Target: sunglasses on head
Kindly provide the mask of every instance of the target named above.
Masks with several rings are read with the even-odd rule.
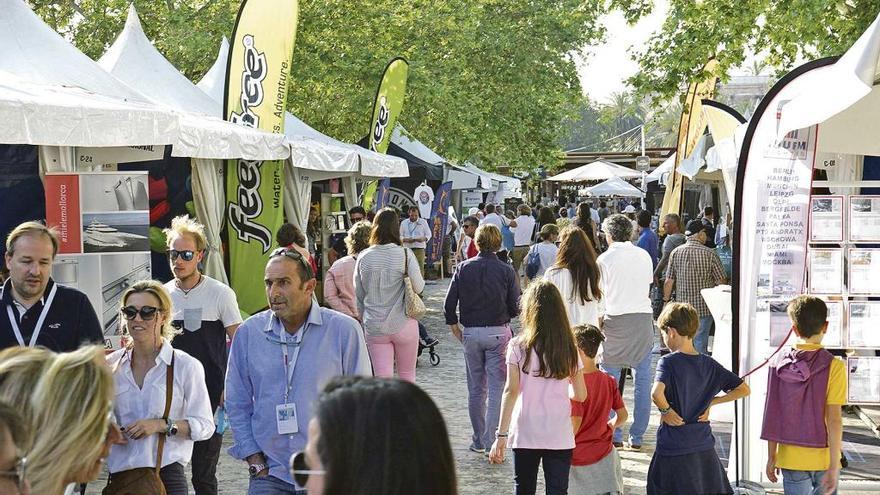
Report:
[[[308,275],[308,279],[314,278],[315,275],[309,262],[303,255],[294,249],[291,249],[282,247],[274,250],[270,255],[270,259],[279,256],[283,256],[300,262],[305,269]]]
[[[180,256],[185,261],[192,261],[196,252],[189,250],[180,251],[171,249],[169,252],[169,256],[172,261],[176,261]]]
[[[142,320],[146,321],[154,319],[158,310],[158,308],[150,306],[143,306],[139,309],[133,306],[127,306],[120,309],[124,317],[128,320],[134,320],[139,313]]]
[[[16,483],[19,491],[23,492],[25,488],[27,465],[27,458],[18,456],[16,460],[13,471],[0,471],[0,478],[6,478],[11,480]]]
[[[290,463],[290,471],[293,478],[299,487],[304,487],[307,483],[310,476],[321,476],[326,475],[326,471],[322,470],[310,470],[306,461],[304,451],[296,452],[291,458]]]

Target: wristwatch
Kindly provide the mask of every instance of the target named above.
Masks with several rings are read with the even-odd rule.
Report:
[[[665,415],[667,413],[671,411],[671,405],[670,407],[664,408],[659,408],[658,406],[658,411],[659,411],[661,415]]]
[[[167,419],[166,422],[166,432],[165,432],[167,436],[175,436],[178,432],[178,428],[177,424],[169,419]]]
[[[267,465],[263,463],[257,464],[249,464],[248,470],[251,478],[255,478],[257,474],[266,469],[268,469]]]

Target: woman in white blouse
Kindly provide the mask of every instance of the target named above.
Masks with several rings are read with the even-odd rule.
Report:
[[[123,471],[156,466],[160,438],[164,437],[160,476],[168,495],[185,495],[189,493],[183,467],[191,458],[194,441],[206,440],[211,437],[215,430],[202,364],[184,352],[172,349],[170,342],[176,331],[171,325],[171,299],[163,285],[155,280],[138,281],[123,294],[120,314],[123,327],[132,340],[127,346],[109,355],[107,359],[113,371],[116,390],[114,413],[124,435],[124,442],[112,447],[107,463],[110,474],[110,484]],[[166,408],[166,379],[169,366],[173,369],[172,399],[167,419],[162,419]]]
[[[547,270],[544,277],[556,286],[563,297],[571,326],[589,324],[599,327],[599,316],[603,311],[601,300],[602,294],[599,285],[600,272],[597,261],[597,255],[592,243],[588,239],[583,230],[575,227],[569,227],[563,230],[556,260],[552,267]]]

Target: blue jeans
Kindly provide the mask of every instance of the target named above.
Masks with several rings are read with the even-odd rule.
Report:
[[[564,495],[568,493],[569,475],[573,450],[523,449],[513,449],[513,454],[515,481],[515,495],[532,495],[536,494],[537,477],[539,464],[543,463],[545,483],[545,494],[550,495]]]
[[[511,338],[511,330],[508,325],[488,327],[464,327],[463,332],[463,344],[469,394],[468,399],[468,409],[473,431],[471,447],[478,449],[488,449],[492,446],[499,419],[502,395],[506,379],[505,355],[508,343]]]
[[[651,411],[651,392],[653,373],[651,362],[652,354],[650,349],[633,370],[634,374],[634,403],[633,422],[629,430],[630,443],[634,445],[642,445],[642,439],[648,425]],[[602,370],[614,378],[620,383],[621,368],[601,365]],[[616,428],[613,437],[613,442],[622,442],[623,432],[621,428]]]
[[[783,478],[784,495],[817,495],[822,493],[821,484],[825,471],[802,471],[785,469],[781,469]],[[838,491],[835,489],[834,494]]]
[[[266,476],[264,477],[254,478],[250,480],[248,490],[248,495],[307,495],[307,491],[304,489],[299,490],[293,485],[273,476]]]
[[[699,327],[693,341],[694,346],[698,352],[708,355],[708,343],[710,330],[714,320],[712,316],[699,317]]]

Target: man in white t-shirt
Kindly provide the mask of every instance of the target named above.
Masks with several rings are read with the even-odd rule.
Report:
[[[402,221],[400,225],[400,236],[403,247],[410,248],[418,261],[422,275],[424,276],[425,250],[427,241],[432,238],[432,232],[426,220],[419,217],[420,211],[418,207],[413,205],[409,207],[408,214],[408,218]]]
[[[504,227],[515,228],[517,224],[516,220],[510,220],[500,214],[501,208],[489,202],[485,207],[486,216],[480,221],[480,225],[487,224],[494,224],[499,230],[503,232]],[[502,248],[497,253],[502,260],[504,260],[508,258],[506,250]]]
[[[516,224],[510,228],[514,235],[514,247],[511,258],[515,272],[519,275],[521,266],[523,261],[527,255],[535,234],[535,219],[532,215],[531,207],[524,203],[519,205],[517,209],[518,215],[515,220]]]
[[[235,293],[230,287],[200,272],[199,265],[203,259],[207,245],[203,226],[187,216],[173,218],[171,228],[165,230],[171,268],[175,278],[164,285],[171,295],[173,309],[172,324],[181,331],[172,342],[173,347],[184,351],[197,359],[204,367],[206,384],[213,414],[222,405],[227,364],[227,337],[231,340],[242,319],[239,310]],[[192,458],[192,482],[196,495],[218,494],[216,468],[222,444],[222,433],[215,433],[210,439],[194,443]]]

